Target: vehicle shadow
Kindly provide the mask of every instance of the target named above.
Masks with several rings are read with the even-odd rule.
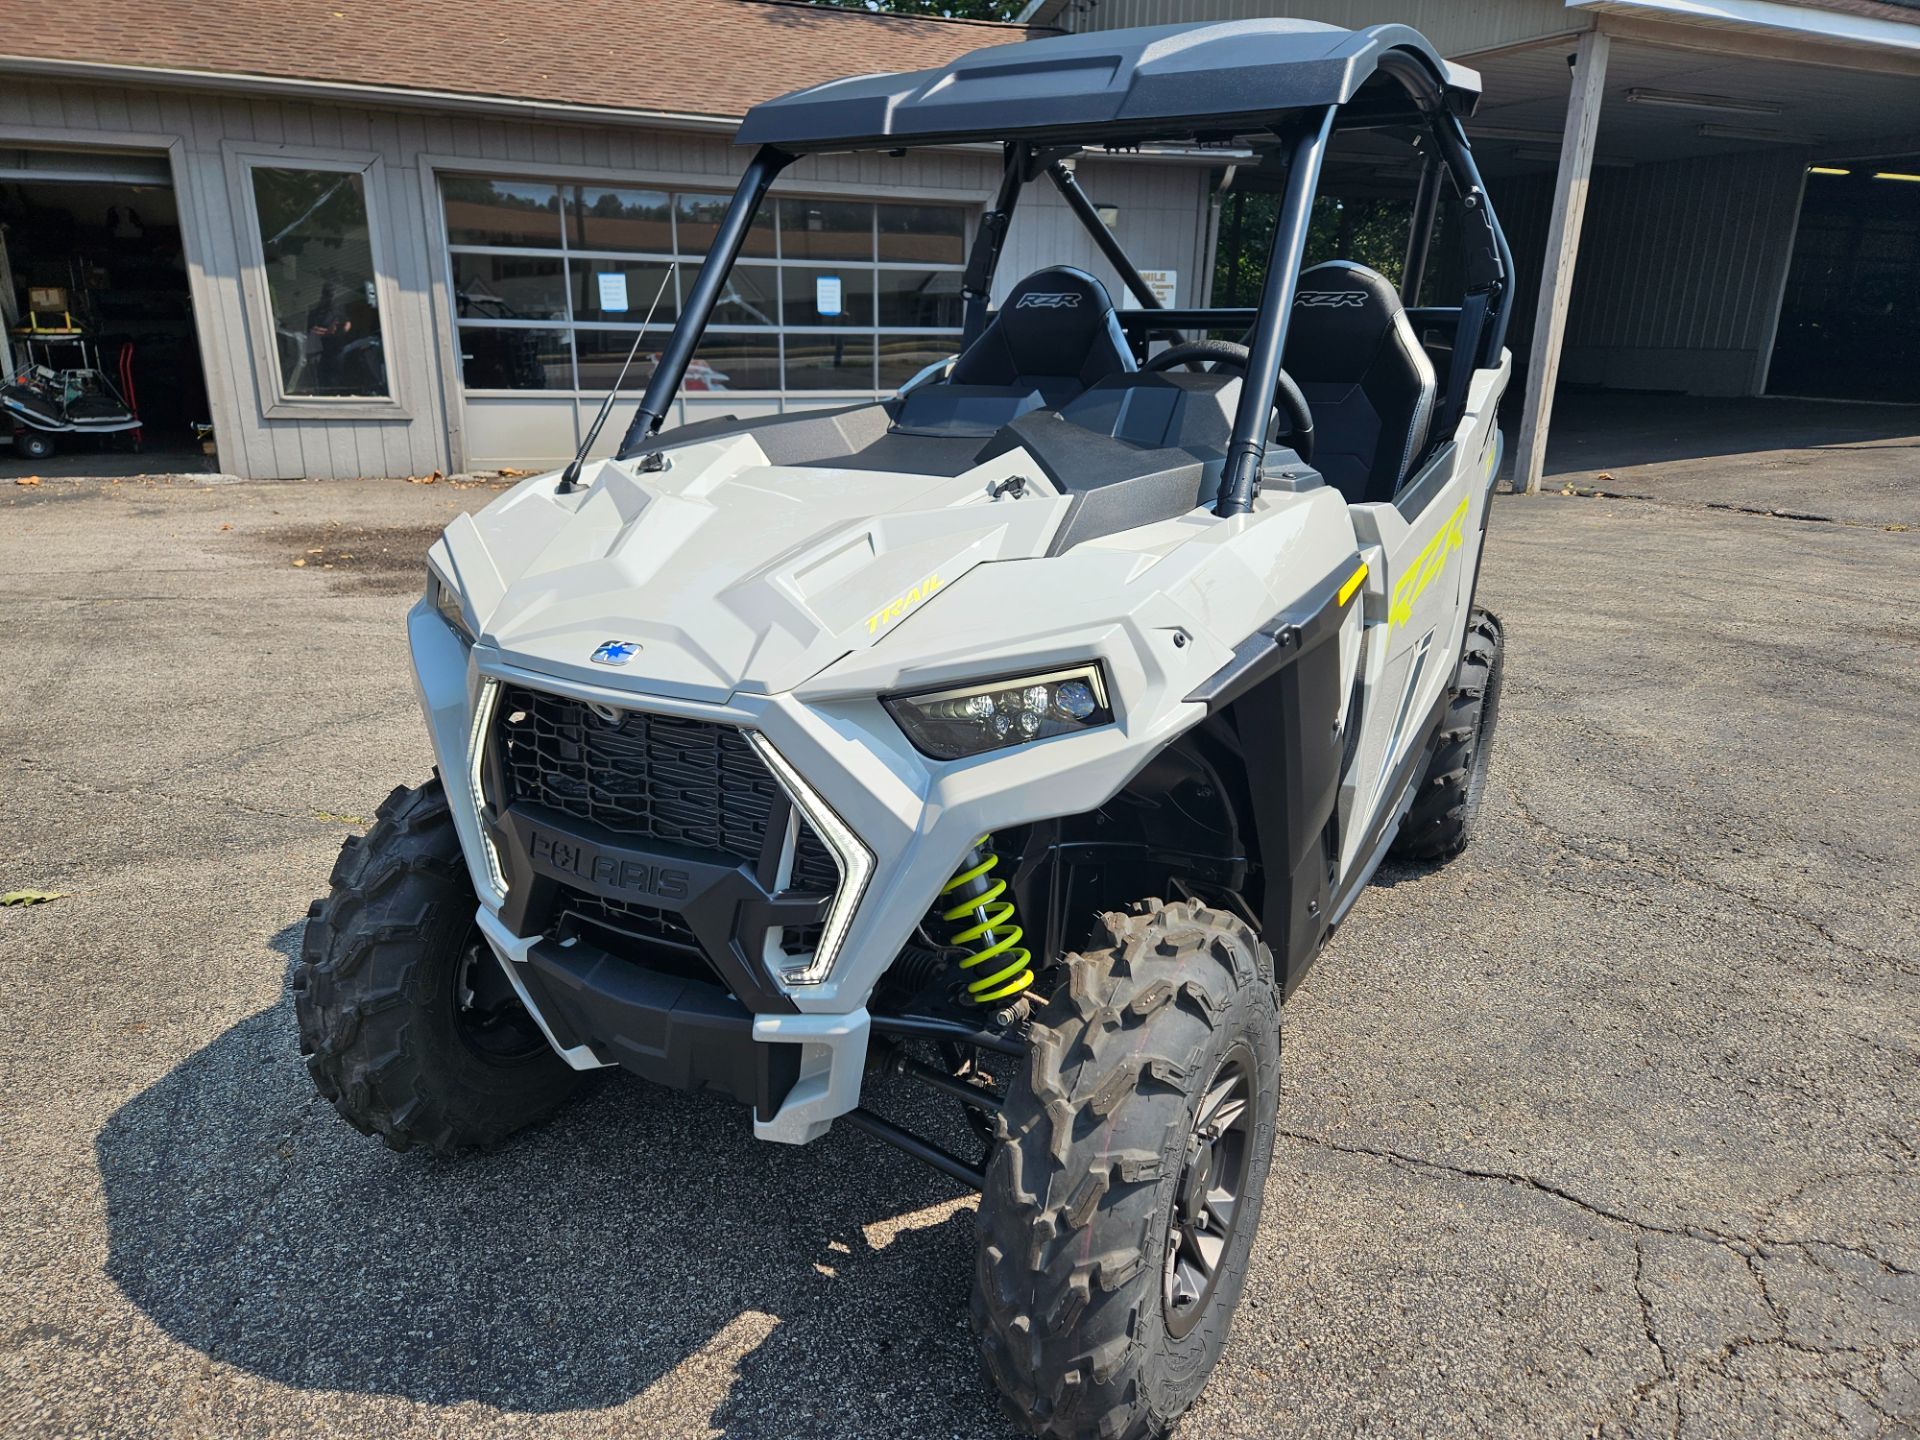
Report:
[[[711,1422],[733,1436],[899,1434],[903,1415],[940,1433],[1005,1436],[964,1320],[972,1258],[972,1214],[958,1187],[847,1127],[800,1150],[755,1142],[745,1112],[721,1099],[671,1093],[612,1075],[548,1123],[493,1154],[451,1161],[393,1153],[353,1130],[314,1095],[299,1058],[289,997],[272,1007],[241,1022],[120,1108],[95,1138],[106,1201],[109,1277],[167,1334],[217,1360],[289,1386],[544,1413],[620,1406],[636,1398],[715,1411]],[[284,956],[298,947],[297,924],[273,939]],[[643,1432],[702,1427],[679,1417]]]

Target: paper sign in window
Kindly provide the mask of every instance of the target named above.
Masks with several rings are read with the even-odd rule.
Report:
[[[844,313],[843,278],[836,274],[817,275],[815,282],[817,312],[823,317],[836,317]]]
[[[600,307],[602,312],[626,312],[629,308],[627,275],[623,272],[597,273]]]

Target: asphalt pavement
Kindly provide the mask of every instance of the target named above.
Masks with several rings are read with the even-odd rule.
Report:
[[[1286,1010],[1281,1143],[1232,1346],[1182,1436],[1915,1436],[1920,1424],[1920,526],[1910,529],[1916,449],[1886,439],[1768,468],[1743,455],[1693,456],[1669,485],[1656,455],[1607,492],[1498,501],[1481,595],[1506,620],[1508,681],[1483,834],[1451,865],[1383,873]],[[760,1145],[732,1106],[615,1077],[498,1154],[452,1161],[389,1154],[317,1101],[296,1052],[287,967],[340,841],[430,763],[408,678],[401,622],[433,533],[495,492],[391,481],[259,484],[52,478],[25,488],[0,475],[0,892],[37,887],[66,897],[0,914],[0,1434],[24,1436],[472,1436],[1007,1437],[966,1328],[973,1202],[946,1180],[845,1126],[805,1150]],[[1800,476],[1791,520],[1730,508],[1755,472]]]

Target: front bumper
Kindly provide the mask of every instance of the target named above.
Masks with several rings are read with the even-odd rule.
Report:
[[[512,877],[496,871],[473,780],[481,703],[491,682],[518,684],[596,704],[729,724],[755,735],[858,840],[873,860],[872,872],[827,976],[802,984],[760,971],[765,1002],[728,980],[747,1007],[753,1043],[799,1047],[791,1083],[760,1088],[757,1067],[751,1100],[779,1102],[754,1120],[760,1138],[797,1142],[814,1139],[858,1102],[868,1040],[867,998],[980,834],[1090,809],[1117,793],[1144,761],[1205,712],[1179,700],[1195,681],[1170,659],[1202,664],[1205,647],[1175,645],[1191,628],[1178,613],[1162,613],[1159,625],[1108,622],[1096,629],[1056,632],[1001,666],[1038,672],[1099,659],[1116,691],[1115,725],[953,764],[930,761],[914,750],[875,698],[885,687],[863,683],[859,695],[812,687],[769,697],[740,693],[720,705],[649,695],[520,668],[483,642],[469,651],[424,603],[409,617],[416,681],[469,865],[482,901],[480,923],[490,942],[558,1052],[581,1069],[618,1063],[670,1081],[681,1071],[674,1040],[658,1040],[659,1027],[679,1024],[663,992],[637,996],[616,985],[576,987],[581,1012],[565,1018],[560,996],[542,987],[536,953],[544,937],[523,935],[509,898]],[[637,1063],[629,1041],[635,1025],[656,1039],[639,1046],[664,1055]],[[643,1023],[627,1013],[635,1003],[649,1011]],[[576,877],[581,856],[564,860]]]

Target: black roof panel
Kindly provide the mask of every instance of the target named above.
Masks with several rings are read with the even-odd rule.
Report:
[[[1380,25],[1353,30],[1293,19],[1257,19],[1197,25],[1171,25],[1075,34],[980,49],[937,69],[849,78],[813,86],[751,108],[736,135],[739,144],[770,144],[793,151],[887,147],[900,144],[1024,138],[1063,144],[1160,137],[1259,123],[1281,111],[1346,103],[1382,67],[1408,73],[1459,113],[1470,113],[1480,91],[1477,73],[1446,63],[1419,33],[1402,25]]]

